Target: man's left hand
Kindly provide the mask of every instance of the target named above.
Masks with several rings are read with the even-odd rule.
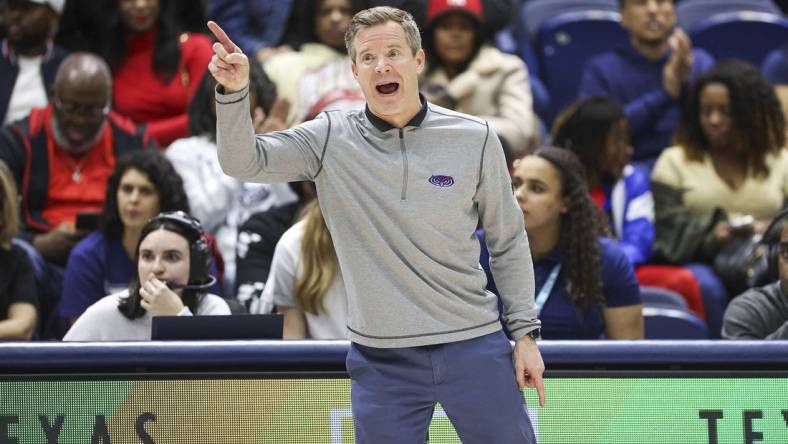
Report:
[[[534,339],[529,337],[524,337],[515,341],[513,356],[517,384],[521,392],[526,386],[537,389],[540,407],[545,407],[545,393],[543,379],[543,375],[545,367],[537,345]]]

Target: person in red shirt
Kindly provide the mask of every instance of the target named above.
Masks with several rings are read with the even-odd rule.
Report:
[[[102,53],[112,69],[113,81],[113,109],[138,124],[147,122],[150,134],[160,146],[165,147],[175,140],[189,135],[187,108],[213,55],[210,38],[201,34],[180,33],[173,21],[172,2],[161,2],[157,0],[119,0],[109,2],[115,9],[109,19],[109,30]]]
[[[86,53],[76,53],[66,58],[57,71],[52,99],[47,107],[33,109],[27,117],[3,128],[0,132],[0,159],[9,165],[21,194],[21,230],[19,236],[34,247],[28,249],[38,270],[44,269],[47,282],[43,284],[41,307],[45,316],[59,297],[62,268],[71,249],[89,231],[76,225],[77,213],[101,211],[105,195],[107,179],[113,171],[116,160],[123,153],[152,146],[144,125],[138,126],[110,110],[112,79],[108,65],[96,56]]]

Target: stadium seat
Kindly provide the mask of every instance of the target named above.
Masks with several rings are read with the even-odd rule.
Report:
[[[549,127],[555,115],[577,97],[578,86],[583,68],[588,60],[597,54],[611,50],[617,46],[627,44],[628,39],[627,34],[619,22],[620,16],[617,12],[603,11],[566,12],[542,23],[535,45],[540,67],[540,76],[548,90],[550,101],[550,112],[546,119]]]
[[[693,339],[700,340],[709,338],[708,329],[704,322],[695,315],[685,311],[670,308],[652,307],[644,306],[643,313],[645,325],[645,339]]]
[[[503,52],[519,56],[527,66],[533,103],[532,107],[535,113],[542,119],[549,113],[550,107],[550,102],[549,95],[542,81],[539,77],[538,61],[531,46],[526,41],[526,46],[521,49],[520,45],[515,36],[513,26],[508,26],[495,34],[495,44],[497,48]]]
[[[784,43],[788,40],[788,19],[780,15],[762,12],[738,11],[736,12],[727,12],[713,15],[699,22],[693,26],[689,35],[694,47],[700,47],[711,53],[718,61],[729,58],[738,58],[749,62],[756,66],[760,67],[767,54]]]
[[[618,12],[618,0],[529,0],[523,4],[520,10],[518,28],[516,32],[522,45],[524,39],[532,40],[537,36],[541,24],[545,21],[565,13],[574,12],[601,11]]]
[[[782,11],[770,0],[683,0],[676,4],[677,25],[688,32],[699,22],[709,17],[720,13],[748,11],[769,13],[779,15]]]
[[[772,51],[767,55],[761,67],[762,72],[768,81],[774,85],[788,83],[788,73],[783,65],[785,65],[784,61],[788,58],[788,41],[787,43]]]
[[[677,293],[668,289],[648,286],[640,286],[640,292],[644,306],[667,308],[671,308],[685,311],[689,311],[688,305],[685,299]]]

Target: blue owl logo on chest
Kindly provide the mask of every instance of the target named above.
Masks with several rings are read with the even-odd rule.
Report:
[[[430,184],[440,187],[444,188],[453,186],[455,182],[453,177],[446,175],[432,175],[428,180]]]

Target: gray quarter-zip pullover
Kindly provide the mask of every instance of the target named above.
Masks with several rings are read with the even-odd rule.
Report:
[[[273,182],[309,180],[315,182],[322,211],[333,240],[348,295],[348,339],[370,347],[409,347],[466,340],[500,330],[496,296],[485,290],[486,277],[479,263],[480,248],[475,233],[480,224],[485,230],[491,268],[505,307],[504,319],[515,340],[540,326],[535,312],[533,267],[521,212],[514,197],[500,141],[485,121],[423,102],[422,110],[403,128],[394,128],[368,111],[349,112],[327,111],[313,120],[284,131],[254,136],[247,89],[226,95],[217,90],[217,134],[219,162],[226,173],[246,181]]]

